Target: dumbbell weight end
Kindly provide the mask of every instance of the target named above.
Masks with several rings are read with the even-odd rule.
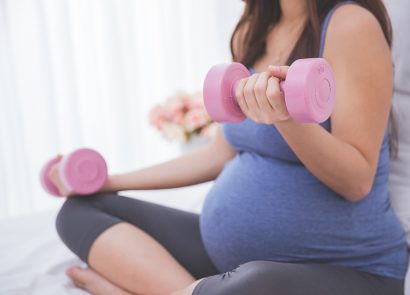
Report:
[[[91,149],[83,148],[75,151],[64,157],[59,164],[59,170],[60,178],[64,186],[74,194],[85,195],[94,193],[100,190],[107,180],[107,167],[104,158],[97,152]],[[60,161],[57,159],[52,159],[44,166],[40,174],[41,183],[44,189],[49,193],[55,196],[60,196],[58,189],[49,179],[48,174],[53,165],[57,164]]]

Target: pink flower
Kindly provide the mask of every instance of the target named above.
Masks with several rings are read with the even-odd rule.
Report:
[[[212,120],[209,116],[204,106],[202,93],[199,92],[190,94],[183,92],[177,92],[176,94],[166,100],[165,103],[155,106],[149,114],[150,123],[166,137],[170,139],[186,142],[194,136],[199,134],[200,136],[211,137],[214,132],[215,127],[210,127]]]
[[[195,93],[185,99],[184,102],[185,106],[188,110],[195,109],[202,109],[204,108],[203,97],[201,93]]]
[[[149,118],[150,124],[154,126],[159,130],[161,130],[163,122],[165,121],[165,116],[163,108],[159,105],[157,105],[157,106],[153,108],[149,114]]]
[[[171,120],[171,122],[172,122],[179,125],[183,125],[184,123],[184,114],[181,110],[181,112],[176,113]]]
[[[172,101],[168,101],[164,106],[165,111],[166,109],[166,117],[170,120],[172,121],[174,116],[180,115],[184,110],[184,104],[182,101],[174,100],[170,100]]]
[[[185,129],[189,132],[191,132],[206,125],[211,121],[209,116],[205,110],[203,109],[192,109],[186,113],[185,118]]]

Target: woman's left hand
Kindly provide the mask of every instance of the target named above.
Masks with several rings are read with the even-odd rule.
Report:
[[[247,117],[253,120],[254,122],[264,124],[271,124],[291,119],[286,106],[283,93],[280,88],[279,82],[285,79],[289,66],[269,66],[266,72],[256,73],[247,78],[240,80],[236,88],[236,95],[237,101],[241,109]]]

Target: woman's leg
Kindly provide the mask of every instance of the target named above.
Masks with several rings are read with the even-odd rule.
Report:
[[[255,294],[262,295],[318,295],[322,294],[343,295],[403,295],[404,282],[395,279],[374,275],[351,268],[324,264],[305,264],[283,263],[268,261],[253,261],[244,264],[232,271],[223,274],[211,276],[200,281],[194,289],[192,295],[228,295],[232,294],[239,295]],[[180,295],[178,292],[174,295]]]
[[[194,282],[195,278],[212,275],[217,273],[203,246],[199,231],[199,215],[138,200],[120,196],[114,193],[101,193],[90,196],[77,196],[68,198],[57,217],[56,224],[59,235],[69,248],[99,273],[113,283],[131,292],[139,294],[166,294],[184,288]]]

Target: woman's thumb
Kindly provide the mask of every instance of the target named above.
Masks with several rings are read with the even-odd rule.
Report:
[[[268,71],[271,75],[280,79],[283,80],[286,78],[289,67],[290,66],[279,66],[269,65],[268,67]]]

